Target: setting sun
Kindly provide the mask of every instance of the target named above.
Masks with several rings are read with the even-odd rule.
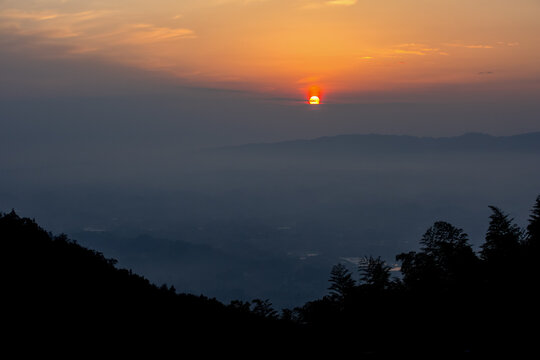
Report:
[[[313,105],[318,104],[316,105],[320,104],[320,100],[318,96],[311,96],[309,100],[309,104]]]

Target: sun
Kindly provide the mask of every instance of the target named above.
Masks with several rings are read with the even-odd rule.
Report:
[[[315,96],[311,96],[309,100],[309,104],[312,105],[316,105],[320,104],[320,100],[319,97],[314,95]]]

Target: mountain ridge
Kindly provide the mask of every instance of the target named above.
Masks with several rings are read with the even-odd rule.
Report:
[[[408,152],[435,151],[449,152],[464,151],[511,151],[540,152],[540,132],[532,132],[506,136],[495,136],[483,133],[470,132],[458,136],[448,137],[424,137],[408,135],[362,134],[348,134],[318,137],[311,139],[299,139],[274,142],[251,143],[208,149],[212,151],[233,152],[240,152],[244,150],[255,151],[267,150],[271,151],[298,150],[304,151],[309,150],[369,150],[379,152],[403,151]]]

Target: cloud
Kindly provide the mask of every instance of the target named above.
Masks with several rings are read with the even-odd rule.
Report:
[[[520,43],[518,42],[506,42],[500,41],[496,43],[498,44],[496,45],[502,46],[515,47],[520,45]]]
[[[421,51],[417,50],[407,50],[399,49],[395,49],[392,51],[396,54],[415,55],[423,56],[426,55],[426,52]]]
[[[260,3],[268,1],[269,0],[214,0],[213,3],[214,5],[233,4],[238,4],[247,5],[255,3]]]
[[[178,61],[173,57],[169,55],[170,50],[169,43],[185,39],[196,38],[195,31],[184,27],[166,26],[143,22],[138,22],[134,19],[118,19],[118,12],[108,11],[61,12],[49,10],[37,11],[26,11],[14,9],[0,11],[0,30],[4,36],[17,36],[21,38],[32,38],[40,43],[55,47],[58,51],[53,55],[57,58],[79,56],[90,53],[105,58],[147,68],[155,66],[160,69],[172,66]]]
[[[87,11],[67,13],[55,12],[50,10],[36,11],[25,11],[16,9],[0,10],[0,30],[25,36],[39,36],[45,39],[64,39],[78,37],[83,35],[91,29],[96,20],[104,17],[111,13],[110,11]]]
[[[125,42],[130,43],[152,43],[174,39],[187,38],[194,38],[195,34],[194,31],[186,28],[178,28],[160,27],[149,24],[137,24],[129,25],[125,31],[127,37]]]
[[[328,0],[330,1],[326,1],[325,4],[330,5],[350,6],[357,4],[357,0]]]
[[[454,43],[447,43],[446,46],[455,47],[465,48],[472,49],[492,49],[493,47],[492,45],[480,44],[472,44]]]
[[[8,9],[0,12],[0,18],[11,20],[26,20],[41,21],[53,19],[57,18],[61,16],[61,14],[56,13],[48,11],[32,12],[27,12],[16,9]]]
[[[365,49],[364,56],[358,56],[356,60],[366,60],[390,58],[400,58],[412,56],[414,57],[421,56],[419,57],[434,56],[449,56],[449,53],[438,47],[432,46],[428,44],[411,42],[407,43],[398,44],[392,47],[387,48],[369,49]],[[403,61],[398,63],[404,63]]]
[[[324,8],[330,6],[351,6],[356,4],[358,0],[327,0],[323,1],[310,1],[301,6],[302,9],[319,9]]]
[[[448,55],[448,53],[441,51],[441,49],[436,47],[432,47],[426,44],[420,43],[406,43],[397,45],[395,49],[390,49],[389,52],[400,55],[415,55],[419,56],[432,55]]]
[[[23,35],[38,35],[47,38],[63,38],[79,36],[89,40],[110,38],[128,39],[121,42],[134,42],[161,41],[171,39],[196,37],[194,31],[190,29],[158,26],[147,23],[117,23],[112,16],[108,22],[100,22],[92,21],[114,14],[110,11],[56,12],[48,10],[31,12],[14,9],[0,11],[0,19],[4,19],[0,28]],[[176,20],[181,19],[181,15],[177,15],[172,18]]]
[[[405,43],[397,45],[397,47],[426,47],[427,45],[419,43]]]
[[[466,45],[465,48],[476,49],[490,49],[494,47],[490,45],[489,45]]]
[[[8,9],[6,10],[0,11],[0,18],[15,21],[34,21],[39,22],[58,19],[69,19],[69,23],[74,23],[96,19],[110,12],[106,11],[86,11],[71,13],[61,13],[48,10],[30,12],[17,9]]]

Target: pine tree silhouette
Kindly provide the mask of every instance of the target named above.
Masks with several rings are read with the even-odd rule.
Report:
[[[329,281],[331,284],[329,288],[331,296],[339,301],[341,301],[349,295],[350,295],[355,286],[355,282],[352,277],[352,273],[341,263],[336,265],[332,268],[330,277]]]

